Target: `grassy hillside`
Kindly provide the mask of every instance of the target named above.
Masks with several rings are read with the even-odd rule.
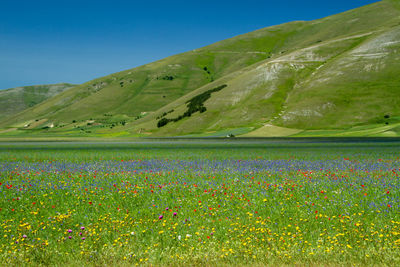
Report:
[[[20,87],[9,89],[4,90],[0,90],[0,116],[3,118],[7,116],[15,114],[28,108],[37,105],[45,100],[54,96],[76,85],[65,83],[60,84],[46,85],[40,85]]]
[[[336,15],[310,22],[294,22],[262,29],[136,68],[94,80],[66,91],[28,110],[0,122],[7,135],[78,136],[178,136],[182,135],[221,136],[230,133],[247,136],[322,135],[398,135],[400,131],[400,53],[400,9],[397,1],[383,1]],[[160,120],[169,121],[160,128]],[[213,90],[223,85],[227,85],[220,90]],[[200,102],[193,106],[193,99]],[[27,129],[26,124],[34,125]]]
[[[289,49],[284,53],[265,60],[213,83],[190,94],[187,98],[183,98],[155,114],[155,116],[172,108],[177,112],[166,115],[173,118],[184,109],[188,98],[219,84],[228,84],[227,88],[214,94],[206,103],[207,111],[157,129],[151,120],[144,120],[139,127],[151,129],[157,135],[181,135],[192,133],[213,135],[230,128],[232,132],[247,126],[249,133],[245,136],[272,136],[300,134],[306,135],[319,129],[340,131],[339,133],[326,131],[320,135],[340,134],[345,135],[373,135],[392,131],[391,135],[397,135],[400,95],[399,80],[400,74],[399,55],[399,10],[391,8],[391,2],[381,2],[331,17],[307,23],[288,40],[295,40],[295,49]],[[370,125],[378,129],[383,125],[387,128],[374,131],[357,131],[352,128],[359,125]],[[304,49],[297,46],[308,45]],[[380,16],[372,16],[378,12]],[[290,48],[294,46],[284,45]]]

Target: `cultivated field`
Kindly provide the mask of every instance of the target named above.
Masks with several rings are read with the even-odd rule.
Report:
[[[400,265],[400,153],[400,142],[346,142],[342,143],[302,142],[267,142],[259,141],[222,142],[212,141],[96,144],[64,143],[0,143],[0,261],[2,265],[138,265],[282,265],[286,264],[315,265]]]

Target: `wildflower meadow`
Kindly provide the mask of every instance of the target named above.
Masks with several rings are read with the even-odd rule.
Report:
[[[256,265],[310,264],[340,265],[400,265],[400,143],[280,143],[276,144],[252,143],[206,143],[154,144],[150,143],[134,144],[0,144],[0,261],[2,265]]]

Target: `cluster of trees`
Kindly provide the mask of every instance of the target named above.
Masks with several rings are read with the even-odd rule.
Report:
[[[163,80],[167,80],[171,81],[175,79],[175,77],[170,75],[164,75],[166,76],[158,77],[157,78],[159,81],[160,79]]]
[[[196,96],[186,102],[188,110],[184,114],[177,116],[179,117],[169,119],[164,117],[157,122],[157,126],[158,128],[162,127],[166,125],[171,121],[176,122],[186,117],[189,117],[194,113],[198,111],[202,113],[206,111],[206,107],[204,106],[204,102],[210,98],[212,93],[217,92],[228,86],[225,84],[223,85],[222,85],[204,92],[203,93]]]
[[[385,123],[387,126],[389,123],[388,119],[390,119],[390,115],[389,114],[385,114],[387,115],[384,115]]]
[[[164,117],[168,114],[173,112],[175,110],[173,109],[167,112],[165,112],[161,115],[156,118],[157,120],[163,118]]]
[[[203,66],[203,70],[207,73],[210,80],[210,82],[214,81],[214,80],[213,76],[212,76],[210,71],[206,65],[204,68]]]
[[[206,65],[204,68],[203,66],[203,70],[207,72],[208,74],[212,74],[211,73],[208,69]]]
[[[96,124],[94,124],[94,120],[93,118],[89,118],[90,122],[87,122],[85,127],[85,128],[93,126],[98,126],[102,128],[108,127],[111,129],[119,125],[125,126],[127,122],[126,120],[115,121],[111,122],[109,120],[105,119],[96,119],[96,122],[101,124],[102,125]],[[114,115],[110,114],[104,114],[104,116],[112,117]],[[72,120],[72,123],[76,123],[79,121],[75,120]],[[79,129],[82,129],[82,127],[80,126],[75,127]],[[82,119],[81,122],[83,121]]]

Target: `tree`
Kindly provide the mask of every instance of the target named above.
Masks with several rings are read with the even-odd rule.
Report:
[[[159,128],[164,126],[169,123],[169,120],[166,118],[162,118],[162,119],[158,121],[157,126]]]

